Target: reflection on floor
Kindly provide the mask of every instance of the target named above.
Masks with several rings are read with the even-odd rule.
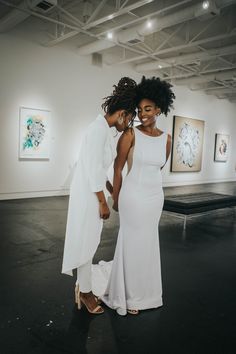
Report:
[[[0,258],[1,267],[0,316],[0,354],[46,354],[73,353],[104,354],[122,353],[163,354],[236,354],[236,217],[233,209],[218,210],[188,221],[186,232],[182,230],[182,220],[163,213],[160,225],[160,236],[164,300],[164,306],[157,310],[142,311],[139,316],[131,316],[121,317],[107,308],[104,315],[94,317],[83,310],[79,311],[75,308],[73,295],[74,279],[60,274],[68,201],[68,197],[55,197],[6,201],[0,201],[0,233],[1,237]],[[93,261],[112,259],[118,230],[118,215],[114,212],[109,220],[105,222],[101,243]],[[165,195],[180,193],[211,192],[236,195],[236,183],[224,183],[171,188],[165,188]]]

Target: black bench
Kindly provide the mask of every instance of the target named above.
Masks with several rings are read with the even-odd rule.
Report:
[[[176,213],[176,214],[180,214],[184,215],[184,230],[186,227],[187,216],[212,210],[224,208],[232,207],[236,206],[236,196],[230,195],[226,195],[218,193],[206,192],[208,193],[197,193],[174,195],[165,197],[163,210]]]

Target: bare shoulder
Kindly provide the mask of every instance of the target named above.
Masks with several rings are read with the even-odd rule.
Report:
[[[125,130],[122,134],[119,139],[119,143],[125,143],[129,144],[130,143],[131,145],[134,139],[134,135],[133,128],[129,128]]]

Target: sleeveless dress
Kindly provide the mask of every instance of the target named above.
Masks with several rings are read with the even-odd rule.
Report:
[[[129,166],[129,171],[123,182],[119,197],[120,228],[113,262],[110,276],[105,294],[102,298],[105,304],[114,309],[121,315],[126,315],[128,309],[135,309],[142,310],[152,308],[156,308],[162,306],[162,289],[158,226],[163,206],[164,198],[162,186],[162,178],[160,169],[165,164],[166,158],[166,152],[167,134],[165,133],[157,137],[149,136],[141,132],[138,128],[134,128],[135,140],[135,144],[132,154],[132,166]]]

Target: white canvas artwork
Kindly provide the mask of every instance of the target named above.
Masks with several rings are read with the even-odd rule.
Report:
[[[49,153],[50,131],[50,116],[51,112],[46,110],[36,109],[21,107],[20,110],[20,126],[19,149],[19,159],[49,159]]]
[[[229,145],[229,140],[230,136],[225,134],[216,134],[215,137],[215,148],[214,157],[214,161],[219,162],[226,162],[228,157]]]
[[[201,170],[202,154],[203,143],[204,129],[204,121],[185,117],[175,116],[174,115],[173,136],[172,154],[171,165],[171,172],[195,172]]]

